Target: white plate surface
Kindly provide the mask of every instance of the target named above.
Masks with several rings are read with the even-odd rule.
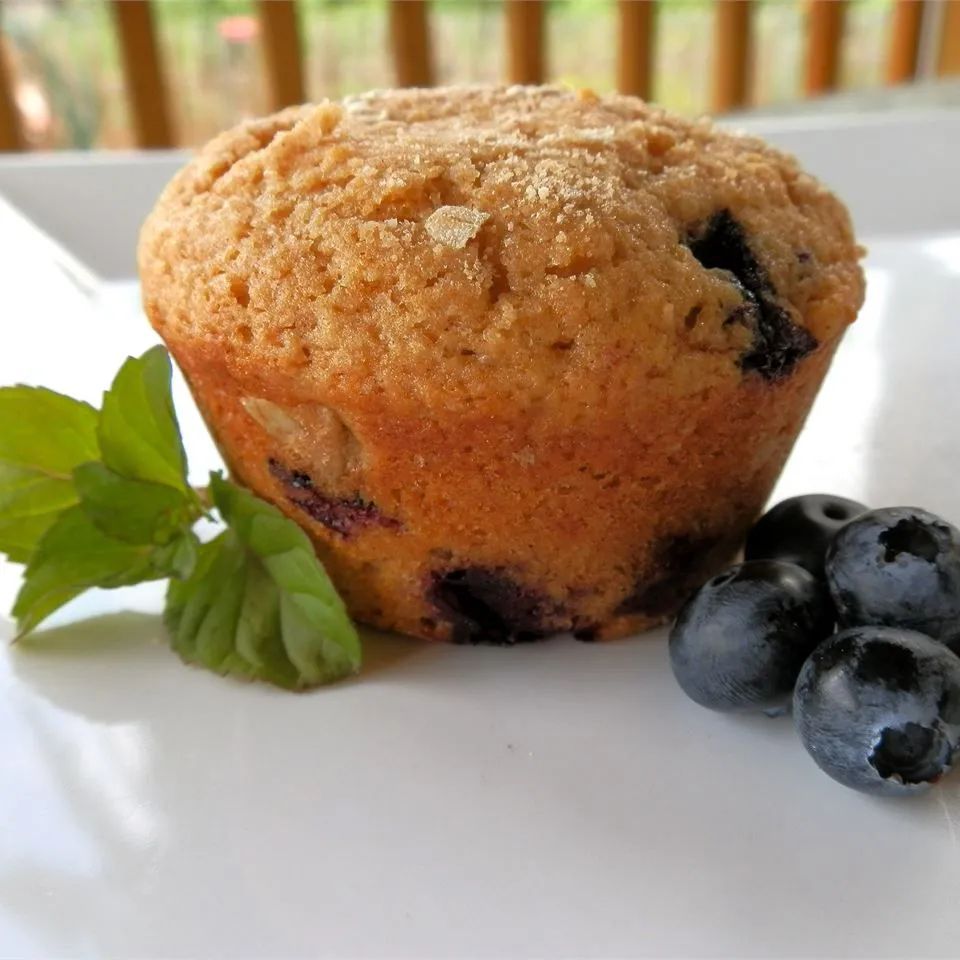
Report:
[[[90,595],[29,648],[0,650],[0,957],[347,956],[379,957],[820,956],[957,956],[960,942],[960,777],[914,802],[883,802],[846,791],[819,773],[794,736],[790,722],[716,716],[686,701],[670,677],[662,632],[608,646],[560,640],[512,649],[438,647],[372,636],[363,679],[298,697],[185,669],[165,647],[158,619],[159,591],[154,587]],[[914,502],[960,520],[960,324],[960,220],[955,183],[931,160],[929,177],[911,179],[912,204],[879,175],[857,184],[856,203],[881,238],[870,244],[868,304],[847,338],[778,490],[778,496],[824,489],[876,504]],[[95,400],[122,358],[154,342],[139,314],[133,282],[101,284],[0,206],[0,283],[4,292],[0,382],[33,381]],[[793,129],[794,150],[813,143],[821,174],[842,181],[864,133]],[[190,456],[199,474],[217,459],[180,385]],[[73,256],[96,267],[97,224],[86,222],[89,247],[71,240]],[[0,607],[8,609],[18,582],[17,567],[0,565]],[[886,130],[887,142],[910,147],[911,122]],[[939,157],[943,129],[917,148]],[[891,228],[889,203],[903,213]],[[869,220],[870,200],[885,212]]]

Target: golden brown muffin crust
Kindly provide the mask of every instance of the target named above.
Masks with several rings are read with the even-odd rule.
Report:
[[[841,205],[791,159],[759,142],[674,118],[631,97],[594,97],[549,88],[384,91],[336,104],[297,108],[217,137],[168,189],[143,234],[143,270],[169,270],[167,284],[149,294],[171,336],[215,341],[233,363],[268,363],[313,385],[323,380],[334,389],[384,391],[399,402],[430,405],[497,404],[509,393],[520,403],[558,392],[576,402],[604,403],[607,384],[594,376],[615,355],[623,383],[672,370],[671,387],[696,390],[738,374],[730,359],[742,351],[749,335],[742,327],[724,327],[733,294],[725,278],[708,275],[681,241],[686,229],[726,207],[743,224],[778,293],[818,340],[834,338],[855,316],[861,282],[849,221]],[[429,222],[446,205],[485,217],[466,244],[444,241]]]

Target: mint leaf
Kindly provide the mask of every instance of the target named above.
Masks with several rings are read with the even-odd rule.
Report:
[[[185,579],[193,573],[199,558],[200,542],[189,528],[183,528],[167,543],[155,549],[152,562],[154,566],[168,571],[168,576],[180,579]]]
[[[25,468],[33,468],[47,475],[69,480],[74,465],[100,457],[96,436],[97,412],[90,405],[44,388],[19,385],[0,389],[0,461]]]
[[[0,550],[16,562],[26,563],[41,538],[60,512],[76,502],[71,473],[78,464],[100,457],[96,435],[97,412],[89,405],[46,389],[23,386],[0,388]]]
[[[13,562],[26,563],[43,535],[61,511],[75,504],[77,497],[71,483],[55,478],[45,477],[33,471],[0,463],[0,553],[5,553]]]
[[[213,541],[201,547],[200,558],[192,577],[169,585],[165,617],[175,650],[188,662],[199,663],[219,673],[262,680],[290,689],[301,689],[328,682],[358,671],[361,657],[359,639],[343,605],[303,531],[272,506],[213,473],[210,487],[214,502],[229,528]]]
[[[186,460],[174,411],[170,389],[172,369],[168,354],[162,346],[156,346],[139,358],[127,358],[109,389],[104,395],[97,433],[103,462],[110,469],[124,477],[167,485],[185,492],[189,490],[186,477]]]
[[[25,571],[24,581],[14,604],[13,615],[17,622],[18,638],[31,631],[53,612],[90,587],[113,588],[185,572],[182,554],[167,546],[158,549],[150,545],[135,545],[112,539],[101,532],[80,506],[73,506],[60,514],[41,539]],[[188,529],[180,534],[179,538],[196,539]]]
[[[100,531],[112,538],[132,544],[167,544],[185,527],[191,526],[198,516],[193,500],[182,491],[166,485],[123,477],[100,463],[86,463],[74,469],[74,483],[84,511]]]
[[[253,679],[256,675],[256,660],[246,660],[237,650],[237,637],[241,624],[248,568],[248,553],[233,532],[225,531],[212,541],[201,546],[199,559],[192,576],[184,581],[172,581],[168,587],[164,619],[170,635],[173,648],[185,662],[197,663],[221,674]],[[282,686],[293,687],[296,683],[296,672],[288,658],[263,678]],[[269,598],[276,599],[277,591],[270,591]]]

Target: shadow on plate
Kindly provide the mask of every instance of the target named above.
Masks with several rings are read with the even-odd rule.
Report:
[[[190,676],[206,675],[220,685],[280,693],[266,684],[251,684],[237,679],[217,677],[197,667],[181,663],[169,648],[161,616],[129,611],[101,615],[33,633],[11,647],[8,652],[11,673],[35,693],[69,711],[101,721],[121,722],[142,717],[150,712],[151,700],[164,695],[152,677],[172,664],[174,669],[190,672]],[[441,646],[361,626],[364,660],[359,681],[391,671],[415,656],[437,651]],[[103,670],[110,670],[115,682],[104,697]]]
[[[102,723],[123,723],[141,719],[156,709],[157,702],[170,696],[154,678],[170,659],[177,665],[175,655],[167,648],[160,616],[124,611],[97,616],[32,634],[5,650],[10,672],[20,684],[37,696],[68,712]]]
[[[163,642],[163,628],[160,616],[130,611],[121,611],[83,619],[62,626],[45,629],[32,633],[15,644],[15,651],[30,655],[66,657],[114,656],[118,651],[123,654],[134,652],[145,646],[153,646],[158,642]]]
[[[361,681],[366,677],[380,674],[410,659],[443,649],[443,645],[398,634],[394,634],[359,625],[359,629],[363,650],[363,663],[359,677]]]

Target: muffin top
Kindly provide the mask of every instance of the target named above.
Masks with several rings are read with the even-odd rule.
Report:
[[[143,228],[139,253],[145,308],[167,342],[222,363],[253,392],[261,382],[296,403],[376,395],[398,405],[472,409],[491,415],[509,404],[568,403],[596,413],[655,394],[685,396],[751,379],[759,385],[783,383],[806,354],[835,340],[855,316],[863,297],[863,279],[848,216],[842,204],[787,156],[759,141],[675,117],[634,98],[539,87],[390,90],[287,110],[217,136],[170,184]]]

